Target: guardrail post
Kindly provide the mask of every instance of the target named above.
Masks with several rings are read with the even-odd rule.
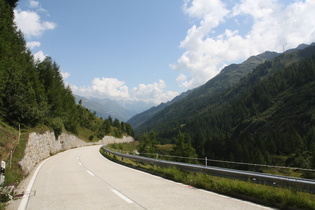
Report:
[[[207,157],[205,157],[205,166],[207,166]]]
[[[158,152],[156,155],[156,159],[158,159]]]

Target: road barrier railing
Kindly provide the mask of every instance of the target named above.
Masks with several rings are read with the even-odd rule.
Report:
[[[260,173],[256,172],[246,171],[216,167],[185,163],[171,161],[161,160],[135,155],[126,154],[110,150],[104,147],[100,148],[105,152],[120,157],[130,159],[136,161],[142,162],[165,167],[176,167],[180,169],[185,170],[204,173],[215,176],[241,180],[245,181],[249,181],[255,183],[267,185],[278,187],[290,188],[294,190],[315,193],[315,180],[284,176],[267,174]]]

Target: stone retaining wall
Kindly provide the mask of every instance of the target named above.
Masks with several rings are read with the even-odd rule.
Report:
[[[80,147],[92,145],[106,145],[112,143],[117,143],[130,142],[135,140],[131,137],[125,137],[125,136],[121,139],[116,138],[111,136],[106,136],[101,140],[97,142],[89,143],[83,141],[76,137],[76,136],[64,133],[59,136],[57,141],[53,132],[48,132],[44,133],[45,134],[29,133],[29,139],[25,150],[25,154],[23,158],[19,163],[25,173],[29,173],[39,162],[61,151],[68,150],[68,149]]]

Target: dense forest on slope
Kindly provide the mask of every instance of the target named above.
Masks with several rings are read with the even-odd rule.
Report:
[[[216,159],[260,163],[273,163],[269,155],[284,155],[288,157],[285,165],[301,167],[315,167],[315,91],[315,46],[311,46],[301,50],[285,53],[256,67],[253,72],[241,79],[239,83],[225,90],[212,94],[207,94],[206,86],[199,87],[204,91],[193,92],[184,99],[167,107],[148,120],[145,125],[140,127],[141,132],[155,131],[158,141],[165,143],[171,142],[173,138],[181,132],[190,137],[198,155]]]
[[[187,90],[189,91],[184,92],[177,96],[173,99],[172,100],[165,103],[162,103],[157,106],[152,107],[149,109],[141,113],[134,116],[127,121],[134,129],[138,128],[144,124],[145,124],[147,120],[154,116],[154,115],[162,110],[166,107],[184,98],[192,92],[192,90]]]
[[[87,109],[83,107],[81,103],[77,104],[70,88],[65,85],[62,78],[58,64],[51,58],[47,57],[42,61],[35,61],[33,55],[27,47],[22,32],[18,30],[14,22],[14,15],[13,10],[18,1],[12,1],[0,0],[0,103],[0,121],[16,126],[19,124],[23,127],[34,127],[40,125],[45,125],[52,128],[55,131],[56,137],[64,130],[77,134],[83,129],[88,130],[90,140],[94,139],[94,137],[101,138],[105,135],[113,135],[118,137],[124,134],[132,135],[133,131],[130,125],[110,117],[104,120],[97,117]]]
[[[204,98],[209,96],[215,93],[219,93],[232,86],[239,82],[239,80],[245,76],[252,71],[256,67],[260,64],[275,57],[280,54],[273,52],[266,52],[256,56],[252,56],[242,63],[240,64],[232,64],[226,67],[216,76],[205,84],[195,89],[186,91],[173,99],[169,102],[161,104],[135,116],[128,120],[127,122],[130,123],[135,130],[142,130],[146,126],[151,123],[155,123],[154,119],[154,115],[158,114],[159,116],[162,112],[166,112],[163,109],[179,101],[183,103],[194,100],[199,100],[199,98]],[[182,106],[188,107],[190,104],[182,104]],[[187,97],[191,99],[181,100]]]

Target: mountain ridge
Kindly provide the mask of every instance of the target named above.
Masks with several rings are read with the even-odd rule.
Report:
[[[206,98],[214,94],[217,94],[227,89],[236,84],[243,78],[254,70],[257,66],[278,56],[291,53],[297,51],[304,49],[310,46],[314,46],[315,44],[314,42],[309,45],[305,44],[301,44],[295,48],[288,50],[283,53],[278,53],[269,51],[259,54],[255,56],[251,56],[243,62],[239,64],[232,64],[223,68],[220,73],[208,81],[204,84],[190,91],[183,97],[180,99],[190,99],[190,103],[186,104],[186,106],[191,106],[191,104],[194,104],[193,100],[198,100],[201,98]],[[152,109],[152,113],[148,110],[144,113],[140,113],[128,120],[128,123],[134,128],[135,132],[141,132],[141,125],[149,126],[149,124],[160,120],[153,116],[155,116],[158,113],[166,115],[167,112],[171,112],[172,107],[166,106],[161,106],[159,110]],[[197,106],[190,110],[185,110],[185,112],[183,108],[175,107],[172,108],[176,109],[181,110],[186,113],[186,115],[190,114],[194,111],[197,112],[201,108]],[[171,102],[170,101],[169,105],[178,102],[178,101]],[[171,120],[174,116],[168,115]],[[286,61],[289,63],[294,61]]]
[[[264,53],[254,56],[249,57],[249,58],[240,64],[232,64],[223,68],[218,75],[211,79],[203,85],[191,90],[189,90],[181,94],[169,102],[165,104],[161,104],[154,108],[154,107],[142,113],[137,114],[127,121],[135,130],[152,118],[157,113],[161,111],[168,106],[181,100],[187,97],[194,97],[193,93],[198,95],[198,92],[202,92],[205,89],[212,89],[201,97],[206,97],[207,95],[219,92],[224,90],[234,84],[238,81],[243,77],[253,70],[253,68],[266,60],[269,60],[280,54],[273,52],[266,51]]]
[[[122,101],[114,100],[106,98],[99,98],[93,97],[89,98],[77,95],[74,95],[77,103],[81,100],[82,104],[82,106],[91,111],[96,113],[96,115],[103,118],[103,119],[107,119],[110,115],[113,119],[117,119],[125,122],[133,116],[153,106],[153,103],[146,103],[130,101]]]

